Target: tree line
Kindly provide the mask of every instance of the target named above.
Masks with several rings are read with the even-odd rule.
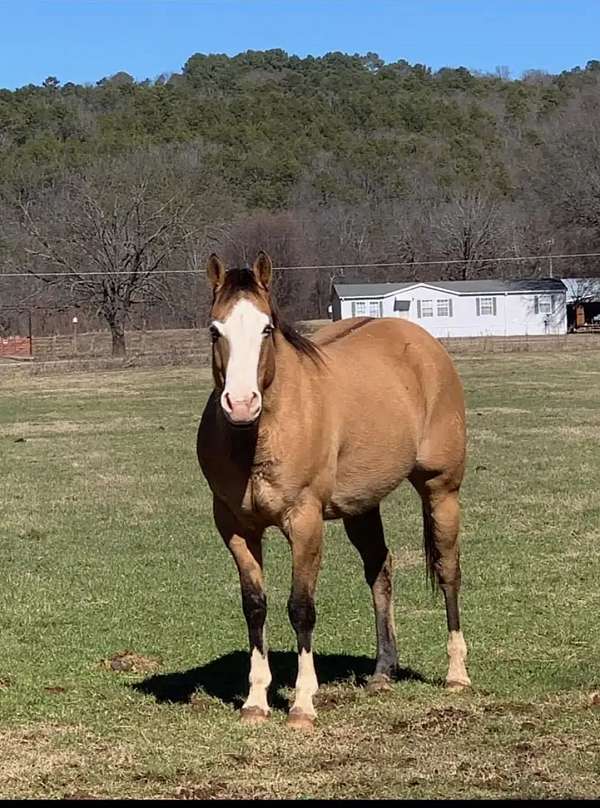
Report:
[[[501,67],[493,74],[479,74],[462,67],[437,70],[404,61],[386,63],[374,53],[300,58],[278,50],[244,52],[236,56],[194,54],[180,72],[139,82],[122,72],[91,85],[63,84],[55,77],[12,91],[0,89],[0,331],[12,328],[6,307],[36,307],[39,330],[63,330],[75,308],[83,328],[103,324],[112,330],[114,353],[124,353],[127,327],[204,326],[210,301],[202,273],[208,253],[216,249],[230,265],[241,265],[266,248],[281,267],[347,264],[346,269],[282,270],[276,274],[278,299],[290,318],[325,317],[334,280],[423,280],[503,276],[541,276],[549,274],[549,261],[536,255],[597,252],[600,217],[600,61],[554,75],[533,70],[514,80]],[[596,259],[554,260],[554,273],[562,276],[597,275]],[[402,263],[399,267],[363,268],[351,265]],[[484,260],[530,255],[528,262]]]

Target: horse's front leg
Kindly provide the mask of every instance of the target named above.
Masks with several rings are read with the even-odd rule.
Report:
[[[313,697],[319,688],[314,666],[312,647],[312,634],[316,620],[314,597],[321,558],[323,526],[322,510],[318,502],[296,507],[286,526],[286,534],[292,550],[292,586],[288,606],[289,618],[297,636],[298,656],[298,673],[296,682],[295,699],[288,717],[288,724],[293,727],[309,729],[313,727],[316,714],[313,704]]]
[[[264,721],[268,717],[270,710],[267,699],[267,691],[272,679],[269,665],[264,630],[267,609],[262,570],[262,531],[256,531],[240,525],[224,504],[215,498],[214,503],[214,516],[216,525],[235,561],[239,572],[243,610],[247,622],[251,657],[249,680],[250,687],[248,696],[241,710],[241,720],[246,723],[256,723]]]

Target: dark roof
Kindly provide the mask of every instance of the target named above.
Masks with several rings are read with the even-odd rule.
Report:
[[[425,285],[456,294],[499,294],[504,293],[565,292],[566,288],[561,280],[552,278],[538,279],[499,280],[495,279],[483,280],[450,281],[412,282],[396,283],[334,284],[334,289],[340,298],[365,297],[380,297],[396,293],[417,286]]]
[[[363,297],[376,296],[378,297],[397,292],[415,285],[415,283],[383,283],[361,284],[339,284],[335,283],[334,288],[340,297]]]

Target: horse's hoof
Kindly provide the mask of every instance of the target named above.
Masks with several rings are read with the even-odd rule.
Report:
[[[287,725],[291,728],[310,732],[314,729],[315,717],[308,714],[297,708],[292,708],[289,713],[287,719]]]
[[[379,673],[370,677],[367,682],[366,687],[367,692],[374,693],[391,690],[392,679],[387,674]]]
[[[446,689],[452,692],[459,692],[467,689],[471,687],[471,683],[469,680],[465,681],[451,680],[446,682]]]
[[[269,713],[260,707],[254,706],[249,707],[242,707],[240,714],[240,719],[241,723],[250,725],[263,723],[269,718]]]

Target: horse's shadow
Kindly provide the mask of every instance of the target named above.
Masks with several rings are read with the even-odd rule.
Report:
[[[201,690],[227,704],[241,706],[248,691],[249,653],[240,651],[233,651],[202,666],[183,671],[164,674],[156,674],[130,686],[135,690],[154,697],[158,703],[188,703],[196,691]],[[324,685],[348,680],[359,686],[364,686],[374,669],[374,661],[371,657],[336,654],[315,654],[315,666],[319,683]],[[269,693],[270,702],[276,709],[285,709],[289,704],[278,689],[294,686],[297,669],[297,655],[291,652],[271,651],[268,656],[273,679]],[[396,681],[416,681],[432,684],[421,674],[409,668],[400,668],[396,677]]]

